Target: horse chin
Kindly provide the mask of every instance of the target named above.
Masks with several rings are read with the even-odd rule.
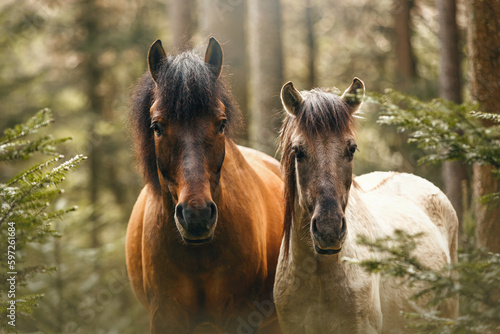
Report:
[[[198,245],[209,243],[213,239],[213,235],[210,235],[209,237],[201,239],[190,239],[183,237],[182,236],[183,241],[187,243],[187,244]]]
[[[342,249],[342,247],[341,247],[337,249],[323,249],[319,247],[314,243],[314,249],[317,254],[324,255],[331,255],[338,254]]]

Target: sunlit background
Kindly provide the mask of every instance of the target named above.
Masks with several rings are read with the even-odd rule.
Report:
[[[282,115],[279,99],[280,86],[291,79],[300,90],[318,87],[346,89],[355,75],[363,80],[368,90],[380,92],[392,87],[427,100],[438,96],[438,31],[437,12],[434,1],[360,0],[345,1],[327,0],[281,0],[281,7],[274,7],[268,18],[252,14],[257,2],[249,0],[190,0],[188,7],[183,0],[70,0],[3,0],[0,5],[0,101],[1,107],[0,130],[25,120],[41,108],[48,107],[54,112],[55,123],[49,131],[59,137],[70,136],[74,139],[63,147],[66,155],[84,154],[90,158],[64,183],[65,195],[54,206],[59,207],[78,205],[79,209],[54,226],[61,236],[43,244],[33,244],[21,256],[30,264],[44,263],[57,269],[37,276],[25,289],[45,295],[33,315],[24,315],[18,323],[20,332],[69,333],[143,333],[148,331],[149,316],[131,292],[126,272],[124,240],[129,214],[143,184],[134,161],[127,120],[127,103],[135,82],[147,70],[146,57],[150,44],[159,37],[168,53],[194,47],[202,54],[211,35],[223,44],[225,55],[224,75],[228,75],[236,98],[244,114],[246,125],[238,139],[240,144],[262,149],[275,156],[276,127],[268,129],[272,135],[259,137],[255,129],[270,126],[259,121],[256,95],[270,96],[267,113],[279,125]],[[360,151],[355,160],[355,173],[360,174],[375,170],[392,170],[416,173],[442,186],[439,166],[418,166],[417,161],[423,154],[392,128],[377,124],[377,107],[364,103],[359,123],[358,144]],[[257,41],[250,42],[264,21],[269,32],[272,47],[259,46]],[[278,57],[282,55],[269,73],[260,73],[257,59]],[[1,180],[9,177],[23,166],[0,164]],[[458,20],[460,34],[465,34],[464,8],[458,3]],[[269,83],[251,83],[260,75],[273,75]],[[271,17],[272,12],[281,15],[281,21]],[[464,87],[468,82],[464,65]],[[269,6],[276,6],[280,1],[272,0]]]

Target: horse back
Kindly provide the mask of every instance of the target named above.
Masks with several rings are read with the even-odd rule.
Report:
[[[262,169],[267,170],[271,172],[281,178],[280,168],[280,164],[277,160],[262,152],[243,146],[237,145],[237,147],[242,154],[250,165],[251,166],[258,171],[261,171]]]
[[[458,219],[455,211],[451,203],[444,193],[437,187],[430,182],[418,176],[406,173],[390,172],[374,172],[357,177],[355,181],[360,184],[363,191],[378,191],[401,197],[411,202],[422,210],[436,226],[442,236],[446,241],[448,245],[451,262],[457,263],[458,234]]]

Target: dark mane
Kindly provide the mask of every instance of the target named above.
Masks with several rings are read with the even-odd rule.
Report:
[[[332,135],[341,135],[349,133],[354,134],[354,130],[355,122],[352,113],[352,108],[340,97],[334,94],[319,89],[315,89],[308,92],[302,92],[304,100],[297,112],[295,117],[287,115],[280,133],[279,143],[280,151],[282,152],[281,165],[282,172],[284,176],[284,190],[285,210],[284,219],[285,257],[288,256],[290,238],[292,221],[295,205],[296,190],[295,155],[292,148],[292,135],[295,129],[299,128],[302,134],[308,139],[312,139],[322,133],[328,133]]]
[[[227,127],[227,136],[232,137],[237,130],[240,122],[240,112],[224,79],[220,78],[216,79],[211,68],[199,55],[192,51],[169,57],[164,59],[158,71],[157,85],[153,80],[148,72],[143,75],[136,87],[131,99],[130,114],[130,120],[135,152],[145,183],[151,185],[156,193],[160,195],[160,186],[157,171],[153,132],[151,128],[150,109],[154,101],[158,101],[160,110],[164,111],[164,116],[167,121],[175,121],[186,122],[203,115],[210,115],[218,107],[221,101],[224,105],[228,122]]]

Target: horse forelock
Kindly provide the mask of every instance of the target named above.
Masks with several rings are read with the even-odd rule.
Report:
[[[225,111],[228,122],[228,130],[233,130],[233,125],[239,118],[239,111],[233,99],[230,91],[224,79],[215,77],[211,68],[200,56],[191,51],[174,56],[167,57],[162,63],[158,70],[158,77],[153,97],[158,104],[158,108],[167,121],[173,121],[188,122],[200,116],[209,116],[214,114],[214,110],[218,108],[221,102],[225,107]]]
[[[296,117],[296,126],[300,131],[302,135],[308,139],[316,137],[320,133],[325,133],[337,135],[341,135],[349,133],[354,134],[355,119],[353,115],[352,108],[342,98],[335,94],[318,89],[314,89],[304,93],[304,100],[297,112]]]
[[[287,115],[280,133],[279,144],[280,150],[282,154],[281,165],[285,185],[284,194],[285,205],[284,226],[284,243],[285,257],[288,256],[292,224],[292,220],[295,208],[295,199],[297,191],[297,184],[295,168],[295,155],[292,147],[294,134],[299,133],[309,142],[313,143],[315,138],[321,134],[326,134],[338,136],[343,136],[347,134],[354,135],[355,131],[355,119],[353,115],[351,107],[340,97],[332,93],[329,93],[319,89],[315,89],[304,93],[304,100],[301,106],[299,107],[295,116]]]
[[[158,74],[156,84],[149,73],[145,73],[137,85],[131,99],[130,114],[130,124],[136,157],[146,184],[150,184],[156,194],[160,194],[160,185],[158,177],[153,131],[151,125],[150,109],[153,103],[157,103],[156,107],[161,113],[162,118],[169,122],[182,122],[187,124],[197,118],[207,116],[216,115],[215,111],[222,103],[225,108],[225,115],[227,119],[226,135],[232,138],[240,126],[240,112],[223,77],[215,78],[211,69],[200,56],[193,52],[185,52],[178,55],[168,57],[163,60],[158,70]]]

